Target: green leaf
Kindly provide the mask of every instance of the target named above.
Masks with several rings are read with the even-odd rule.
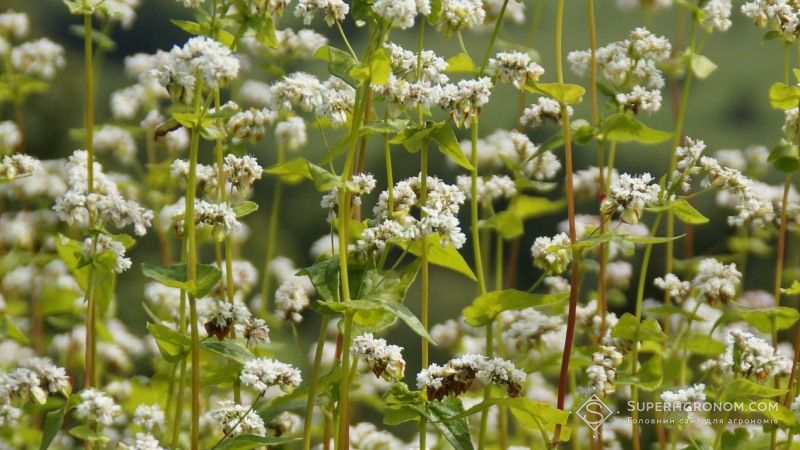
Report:
[[[671,133],[653,129],[646,126],[630,115],[622,112],[613,114],[604,120],[600,128],[601,135],[605,140],[621,142],[635,141],[645,144],[654,144],[662,142],[670,138]]]
[[[255,357],[250,351],[238,343],[230,340],[220,341],[215,341],[207,340],[200,343],[202,348],[218,354],[237,362],[243,364]]]
[[[781,142],[772,149],[769,155],[768,160],[776,170],[787,173],[791,173],[797,171],[800,166],[800,149],[796,144],[782,139]]]
[[[625,313],[620,318],[617,324],[612,330],[612,337],[634,342],[641,341],[650,341],[661,342],[665,340],[666,336],[661,329],[661,327],[657,320],[650,318],[645,319],[641,324],[638,323],[636,317],[629,313]]]
[[[439,236],[434,234],[427,237],[426,242],[428,246],[428,257],[430,263],[456,272],[464,275],[476,282],[477,278],[458,250],[450,245],[442,245]],[[420,240],[415,240],[410,243],[404,240],[393,240],[394,243],[405,249],[410,253],[416,256],[420,256],[422,248]]]
[[[411,127],[404,130],[400,133],[390,139],[390,144],[401,144],[410,152],[416,152],[426,143],[429,136],[433,131],[433,122],[429,122],[421,127]]]
[[[682,348],[697,355],[710,356],[716,356],[724,352],[726,348],[725,344],[705,334],[693,334],[685,337],[681,340],[680,348]]]
[[[586,90],[582,86],[574,84],[546,83],[539,83],[529,80],[524,87],[530,92],[546,95],[553,98],[566,105],[575,104],[580,102]]]
[[[206,387],[219,386],[236,382],[239,378],[243,366],[241,363],[228,361],[228,364],[215,364],[207,366],[201,373],[201,379],[200,381],[201,387]]]
[[[628,384],[635,385],[645,390],[652,390],[657,388],[661,385],[663,378],[663,371],[662,358],[660,354],[655,354],[641,365],[635,377],[628,374],[621,375],[617,382],[621,384]]]
[[[425,409],[426,416],[429,422],[431,422],[447,440],[455,450],[474,450],[471,440],[468,423],[466,418],[452,419],[453,416],[457,416],[464,411],[463,406],[460,399],[453,397],[448,397],[440,401],[434,401],[429,403]]]
[[[104,443],[109,441],[108,437],[91,429],[88,425],[80,425],[70,429],[69,434],[77,439],[93,443]]]
[[[327,301],[339,302],[339,285],[340,281],[339,274],[339,264],[338,257],[333,257],[318,262],[311,266],[301,269],[297,274],[305,275],[309,277],[320,299]]]
[[[62,407],[54,410],[48,411],[45,416],[43,428],[42,437],[39,448],[41,450],[46,450],[48,449],[62,427],[66,413],[69,408],[69,400]]]
[[[441,122],[434,125],[430,135],[437,145],[438,149],[451,160],[468,171],[474,170],[472,165],[465,155],[453,131],[448,122]]]
[[[524,426],[531,429],[537,428],[549,436],[557,425],[562,425],[562,430],[561,441],[568,441],[570,436],[569,429],[566,425],[569,419],[569,413],[559,409],[549,404],[532,400],[524,397],[517,397],[515,398],[490,398],[474,406],[457,417],[469,417],[488,408],[496,405],[510,408],[515,418]]]
[[[261,44],[268,48],[277,48],[279,43],[277,37],[273,19],[271,15],[265,14],[258,17],[257,23],[256,38]],[[229,47],[231,45],[226,43]]]
[[[271,175],[274,175],[280,178],[282,182],[289,184],[295,184],[305,179],[311,179],[311,174],[309,170],[308,162],[305,158],[298,157],[284,162],[284,163],[274,165],[265,169],[264,172]]]
[[[524,232],[524,225],[522,220],[518,215],[511,211],[503,211],[493,215],[489,219],[483,220],[479,223],[479,228],[484,229],[490,229],[495,230],[504,240],[510,240],[521,236]]]
[[[258,210],[259,207],[258,204],[252,201],[247,201],[245,200],[233,206],[233,211],[235,212],[237,219],[248,215]]]
[[[188,281],[187,264],[178,264],[169,266],[165,266],[142,263],[142,274],[166,286],[183,289],[198,298],[206,296],[216,285],[220,281],[221,273],[219,269],[213,264],[197,264],[196,282]]]
[[[514,198],[509,206],[508,210],[512,211],[524,221],[529,219],[543,216],[562,211],[567,204],[565,199],[556,200],[552,200],[542,197],[536,197],[521,195]]]
[[[328,72],[340,78],[355,88],[358,85],[350,75],[350,71],[356,64],[356,62],[349,53],[340,49],[326,45],[319,48],[313,57],[328,62]]]
[[[740,309],[732,312],[733,316],[740,318],[758,330],[764,333],[771,333],[774,325],[774,331],[779,331],[791,328],[800,317],[800,313],[796,308],[778,306],[765,309]]]
[[[362,313],[377,310],[383,310],[391,313],[406,324],[409,328],[417,334],[435,345],[435,343],[419,320],[405,305],[396,303],[389,303],[381,301],[357,300],[352,300],[345,302],[320,301],[315,305],[325,313],[340,313],[344,314],[349,313],[356,315]]]
[[[154,338],[162,356],[166,361],[174,363],[180,361],[188,354],[191,347],[191,340],[186,336],[164,325],[156,323],[148,323],[147,327],[150,333]]]
[[[218,445],[216,446],[216,450],[248,450],[263,447],[278,446],[297,441],[299,438],[280,437],[266,436],[268,437],[249,434],[241,434],[227,438]]]
[[[706,78],[717,69],[717,65],[704,55],[696,54],[692,54],[690,63],[691,67],[692,73],[695,77],[702,80]]]
[[[675,215],[678,218],[685,223],[690,224],[702,224],[706,223],[710,220],[692,206],[687,200],[680,198],[675,200],[671,203],[670,208]]]
[[[797,107],[800,103],[800,88],[779,82],[772,84],[769,90],[769,97],[772,108],[785,110]]]
[[[789,288],[785,288],[781,290],[784,295],[796,295],[800,294],[800,281],[796,280],[794,280],[792,284]]]
[[[447,60],[447,65],[446,72],[451,73],[475,73],[476,69],[473,61],[470,56],[462,52],[452,57]]]
[[[736,378],[726,383],[718,399],[721,404],[727,401],[748,400],[776,397],[785,394],[786,390],[776,388],[766,385],[759,384],[743,378]]]
[[[382,85],[387,83],[391,72],[390,61],[389,57],[385,48],[379,48],[372,56],[369,62],[369,65],[363,64],[356,65],[350,69],[349,73],[351,77],[362,82],[369,82],[375,85]]]
[[[477,327],[483,326],[493,321],[498,315],[504,311],[549,305],[562,300],[567,297],[568,293],[550,294],[534,294],[513,289],[489,292],[476,298],[470,306],[464,308],[463,313],[465,320],[470,326]]]
[[[28,345],[28,340],[24,333],[16,326],[11,318],[6,314],[2,314],[0,317],[0,336],[7,337],[23,345]]]

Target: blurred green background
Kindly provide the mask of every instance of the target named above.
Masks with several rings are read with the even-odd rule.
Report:
[[[783,116],[770,108],[766,91],[771,83],[781,80],[783,46],[776,41],[762,42],[762,32],[740,15],[736,6],[733,28],[726,33],[703,37],[703,52],[720,67],[709,79],[694,83],[685,126],[686,135],[706,140],[710,151],[725,148],[743,148],[756,142],[772,147],[779,138]],[[69,138],[68,129],[83,127],[82,41],[68,30],[80,20],[68,14],[66,7],[56,0],[2,0],[0,10],[14,9],[28,13],[32,19],[32,37],[46,36],[64,45],[68,51],[68,67],[54,82],[50,90],[29,100],[25,115],[29,153],[44,158],[65,157],[82,144]],[[118,48],[103,58],[98,79],[98,124],[109,119],[108,96],[112,91],[132,83],[123,73],[123,57],[138,52],[152,52],[185,42],[188,36],[169,22],[169,18],[190,18],[190,12],[174,0],[144,0],[132,31],[118,30],[112,34]],[[278,254],[292,257],[300,266],[310,264],[309,244],[328,231],[324,212],[319,206],[320,196],[308,183],[286,189]],[[685,13],[676,7],[647,18],[639,10],[623,14],[608,0],[598,3],[598,45],[625,38],[630,30],[646,23],[651,30],[675,41],[677,13]],[[554,27],[556,1],[526,2],[528,18],[541,7],[537,30],[508,24],[501,33],[501,39],[518,44],[530,43],[539,51],[546,73],[543,79],[551,82],[555,78]],[[431,324],[451,318],[473,298],[475,287],[464,277],[433,268]],[[668,159],[669,143],[656,146],[621,145],[617,158],[620,171],[663,173]],[[145,316],[140,305],[144,280],[137,268],[121,275],[118,285],[118,314],[135,330],[144,330]],[[261,268],[264,256],[268,206],[273,184],[270,179],[257,182],[255,196],[262,209],[246,219],[253,232],[243,256]],[[499,86],[481,118],[481,136],[499,128],[513,129],[517,119],[517,93],[507,86]],[[588,48],[586,5],[581,0],[568,1],[565,29],[565,52]],[[536,236],[553,234],[560,216],[530,222],[521,249],[519,286],[527,286],[539,276],[530,263],[529,245]],[[728,232],[723,214],[713,213],[711,225],[697,229],[697,251],[721,251],[721,235]],[[409,375],[418,371],[417,338],[401,326],[393,329],[390,340],[406,347]],[[418,171],[418,157],[395,148],[395,179],[413,175]],[[426,46],[449,58],[459,52],[456,38],[446,40],[430,31],[426,35]],[[141,241],[132,254],[136,266],[142,262],[158,262],[155,238],[149,236]],[[673,127],[667,91],[661,113],[641,119],[652,127],[668,130]],[[274,146],[270,135],[251,149],[265,167],[274,162]],[[455,180],[456,170],[434,151],[430,171],[449,181]],[[466,44],[475,59],[484,53],[489,34],[465,33]],[[377,141],[368,154],[368,168],[383,182],[383,160]],[[595,146],[576,148],[576,168],[597,163]],[[309,345],[316,336],[318,319],[311,313],[300,329],[301,337]],[[317,134],[313,133],[303,155],[313,160],[325,152]],[[357,48],[366,31],[349,23],[345,29]],[[415,33],[395,31],[392,39],[413,48]],[[542,142],[557,129],[547,126],[531,134],[535,142]],[[279,22],[279,27],[301,26],[289,11]],[[415,286],[406,301],[415,312],[418,308],[418,290]],[[322,74],[325,65],[311,61],[302,69]],[[328,35],[335,46],[339,43],[335,34],[317,22],[317,30]],[[770,287],[768,277],[758,277],[749,287]],[[714,198],[706,195],[697,206],[707,211]],[[250,72],[249,78],[271,81],[273,75]],[[587,101],[577,109],[576,117],[588,118]],[[659,274],[662,258],[657,254],[651,273]],[[569,72],[567,65],[567,81],[588,84]],[[593,205],[579,205],[582,212],[593,213]],[[433,352],[432,361],[443,359],[444,354]],[[371,209],[374,193],[364,205]],[[9,118],[12,111],[4,110],[2,118]],[[559,189],[550,196],[562,196]]]

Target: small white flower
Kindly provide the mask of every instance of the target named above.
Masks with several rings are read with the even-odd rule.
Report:
[[[402,380],[406,364],[402,356],[402,347],[387,344],[386,340],[381,338],[374,338],[371,332],[363,335],[355,337],[351,346],[351,353],[355,356],[361,358],[370,366],[371,370],[375,375],[388,381],[395,380]]]
[[[295,16],[302,18],[305,25],[309,25],[318,13],[323,15],[325,21],[328,26],[332,26],[338,22],[340,23],[344,21],[350,9],[349,5],[341,0],[299,0],[294,12]]]
[[[280,144],[285,145],[287,150],[292,151],[296,151],[305,145],[307,141],[306,123],[301,117],[295,117],[290,117],[276,125],[275,132],[276,139]]]
[[[551,237],[544,236],[536,238],[531,248],[534,265],[549,274],[559,274],[564,272],[572,260],[572,253],[570,239],[566,233],[561,233]]]
[[[301,384],[302,379],[300,371],[296,368],[288,364],[273,359],[265,358],[254,358],[245,363],[240,375],[240,379],[243,385],[252,387],[262,395],[271,387],[276,386],[286,393],[290,393]]]
[[[87,423],[96,423],[103,426],[111,426],[122,413],[121,407],[115,403],[113,399],[104,393],[93,388],[86,388],[80,394],[80,401],[76,408],[76,416]]]
[[[512,84],[519,88],[529,81],[538,81],[540,76],[544,74],[544,70],[538,63],[533,62],[529,54],[521,52],[500,52],[490,59],[488,67],[490,73],[494,73],[498,80],[504,83]]]
[[[547,119],[559,124],[562,119],[562,111],[561,106],[557,100],[547,97],[539,97],[536,104],[533,104],[524,109],[523,114],[519,120],[520,124],[533,128],[540,127]],[[569,116],[573,115],[573,108],[567,105],[566,109]]]
[[[698,294],[712,304],[719,300],[725,303],[732,301],[736,297],[737,288],[741,281],[742,274],[736,268],[736,263],[727,264],[723,264],[713,258],[708,258],[701,261],[698,267],[697,273],[695,277],[692,281],[692,287],[698,291]]]
[[[224,432],[231,435],[246,434],[253,434],[259,436],[266,436],[266,429],[263,421],[257,413],[249,407],[238,404],[228,400],[218,402],[219,408],[211,411],[209,414],[217,423],[221,425]]]
[[[447,36],[464,28],[474,28],[483,24],[486,14],[482,6],[482,0],[442,0],[441,5],[441,13],[437,28]]]
[[[138,405],[135,411],[133,422],[137,425],[148,431],[151,431],[156,428],[164,429],[165,420],[165,416],[164,412],[158,404],[154,404],[152,405]]]
[[[610,188],[610,195],[603,203],[601,207],[607,216],[616,213],[621,213],[621,220],[627,223],[634,224],[638,223],[646,207],[654,205],[659,200],[659,196],[661,189],[659,185],[654,183],[653,177],[649,173],[645,173],[638,176],[626,174],[622,174],[617,181],[612,184]]]
[[[15,70],[30,76],[39,77],[46,80],[51,80],[55,77],[56,73],[64,67],[66,63],[63,47],[45,38],[42,38],[37,40],[24,43],[16,47],[11,50],[11,62]]]

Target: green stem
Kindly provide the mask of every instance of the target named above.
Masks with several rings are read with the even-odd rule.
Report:
[[[85,101],[85,118],[87,161],[87,193],[94,193],[94,147],[93,143],[94,127],[94,80],[93,57],[92,26],[92,15],[87,13],[84,17],[84,51]],[[85,386],[92,387],[96,384],[95,372],[96,368],[96,334],[97,310],[95,290],[96,277],[94,264],[90,264],[88,269],[87,308],[85,371]],[[90,211],[89,216],[89,229],[95,228],[95,218]],[[93,242],[97,243],[95,237]]]
[[[642,261],[638,283],[637,290],[635,313],[637,324],[641,319],[642,309],[647,273],[653,249],[653,244],[647,244]],[[638,419],[639,413],[636,407],[632,412],[632,441],[634,450],[640,450],[640,445]],[[632,348],[631,357],[631,372],[632,376],[636,376],[638,368],[638,335]],[[663,213],[658,213],[652,226],[650,235],[655,236],[659,228]],[[631,387],[631,400],[638,403],[638,387],[634,383]]]
[[[480,450],[484,449],[486,445],[488,420],[488,413],[490,408],[486,408],[482,412],[480,420],[480,426],[478,448]],[[494,321],[490,321],[486,326],[486,341],[485,343],[486,347],[486,357],[491,359],[494,355]],[[491,384],[487,383],[484,388],[484,401],[491,399]]]
[[[317,387],[317,382],[319,378],[321,364],[325,342],[325,338],[329,321],[329,317],[324,314],[320,327],[311,375],[307,396],[304,433],[302,450],[310,450],[311,446],[311,436],[314,406],[316,397]]]
[[[491,36],[489,42],[488,46],[485,53],[480,67],[479,76],[483,75],[487,66],[489,60],[494,47],[495,42],[502,24],[503,19],[507,6],[509,0],[504,0],[500,10]]]
[[[473,168],[471,172],[470,212],[471,226],[471,234],[473,250],[473,254],[479,293],[481,295],[486,294],[486,288],[485,277],[483,267],[483,259],[481,255],[480,232],[478,225],[479,219],[479,201],[477,193],[477,184],[479,172],[478,167],[478,138],[479,134],[478,121],[478,116],[472,118],[471,127],[471,163]]]
[[[429,325],[429,253],[427,236],[423,236],[421,250],[421,319],[422,325],[427,332]],[[422,145],[421,157],[420,204],[423,205],[427,202],[428,154],[427,143]],[[429,346],[426,337],[421,337],[421,367],[426,368],[429,364]],[[422,217],[426,215],[423,210]]]
[[[341,377],[339,397],[339,437],[336,442],[335,446],[336,450],[347,450],[350,448],[349,441],[349,412],[350,404],[349,400],[350,386],[350,344],[352,331],[353,317],[353,313],[346,313],[344,320],[344,331],[342,352],[341,359]]]
[[[186,238],[188,274],[187,278],[190,283],[196,283],[197,277],[197,266],[198,258],[197,253],[195,219],[196,175],[198,160],[200,131],[198,122],[192,129],[189,154],[189,170],[185,205],[184,228]],[[191,344],[192,375],[191,380],[192,402],[191,443],[191,450],[199,450],[200,422],[200,352],[197,307],[195,297],[190,293],[188,297],[190,310]],[[203,85],[202,78],[198,78],[197,86],[195,90],[193,109],[196,117],[200,117]]]
[[[269,301],[272,295],[271,289],[273,277],[270,272],[270,264],[275,255],[277,240],[276,242],[280,215],[283,189],[283,182],[277,177],[273,193],[268,228],[267,247],[265,255],[262,278],[261,299],[261,308],[262,314],[266,316],[269,311]],[[277,160],[277,164],[283,163],[285,158],[285,143],[278,143]]]

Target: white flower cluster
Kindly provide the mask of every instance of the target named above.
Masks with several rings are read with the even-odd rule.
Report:
[[[478,27],[483,24],[486,14],[481,0],[442,0],[440,17],[437,25],[437,29],[447,36],[464,28],[473,28]]]
[[[649,90],[641,86],[637,85],[628,93],[618,93],[615,97],[616,102],[624,109],[631,111],[635,114],[640,111],[649,112],[656,112],[661,109],[662,97],[660,90]]]
[[[285,145],[287,150],[291,151],[295,151],[299,149],[307,143],[307,130],[305,122],[301,117],[293,116],[277,124],[275,128],[275,135],[277,142],[281,145]]]
[[[134,139],[130,132],[120,127],[112,125],[104,125],[94,134],[93,143],[96,151],[100,153],[106,153],[111,155],[123,163],[130,163],[134,161],[136,157],[137,147]]]
[[[502,333],[503,339],[508,345],[516,351],[524,351],[533,348],[540,347],[542,343],[546,341],[546,335],[559,333],[562,329],[564,324],[560,317],[547,315],[540,312],[534,308],[525,308],[525,309],[514,311],[506,311],[500,316],[504,329]]]
[[[790,372],[792,364],[791,359],[776,352],[774,348],[764,340],[746,331],[733,329],[726,336],[727,351],[717,359],[704,362],[700,367],[701,370],[708,370],[718,368],[723,374],[743,377],[747,378],[754,377],[758,380],[763,380],[771,376],[781,376],[786,375]]]
[[[416,15],[428,15],[431,11],[430,0],[375,0],[372,4],[372,11],[379,17],[385,21],[401,29],[407,29],[413,27],[415,22]]]
[[[350,448],[362,450],[406,450],[410,448],[408,444],[387,431],[378,429],[374,424],[367,422],[362,422],[350,427]]]
[[[253,409],[229,400],[218,401],[218,408],[210,412],[210,415],[216,423],[221,425],[224,433],[234,436],[241,434],[251,434],[259,436],[266,436],[266,429],[263,420]]]
[[[5,37],[13,37],[17,39],[21,39],[26,38],[30,30],[30,20],[26,13],[20,13],[13,10],[8,10],[0,15],[0,36]]]
[[[347,190],[352,194],[351,201],[353,205],[361,205],[361,197],[372,192],[377,184],[377,182],[373,175],[366,173],[359,173],[353,175],[347,184]],[[329,210],[328,221],[332,224],[336,218],[336,209],[339,203],[339,188],[335,187],[323,196],[320,203],[321,207]]]
[[[243,197],[249,193],[254,181],[262,179],[263,169],[254,156],[245,155],[240,157],[233,154],[229,154],[224,157],[223,168],[223,177],[226,183],[225,190],[230,191],[235,191]],[[210,165],[197,164],[196,169],[196,181],[199,195],[201,194],[209,198],[217,198],[219,178],[217,163]],[[172,163],[170,171],[172,177],[183,183],[187,182],[190,169],[189,161],[181,159],[175,159]]]
[[[664,86],[664,77],[658,66],[670,57],[671,45],[665,37],[656,36],[645,28],[640,27],[631,31],[627,39],[611,43],[596,50],[597,73],[600,79],[609,84],[620,93],[614,98],[620,106],[635,112],[641,111],[656,112],[661,106],[661,95],[659,90]],[[588,75],[591,62],[591,52],[587,50],[569,52],[568,59],[575,74],[583,76]]]
[[[629,11],[640,7],[649,11],[655,11],[668,9],[673,5],[673,0],[616,0],[616,5],[620,10]]]
[[[488,69],[500,82],[512,84],[519,89],[529,81],[536,82],[544,74],[544,70],[538,63],[534,62],[528,53],[518,52],[500,52],[490,59],[488,65]]]
[[[87,152],[83,150],[76,150],[69,158],[67,164],[67,179],[68,189],[56,200],[53,210],[58,214],[60,219],[71,225],[76,225],[84,228],[88,226],[90,215],[94,217],[97,224],[112,224],[118,228],[123,228],[129,225],[133,225],[135,234],[144,235],[151,224],[153,213],[141,207],[136,201],[127,199],[123,197],[114,181],[102,171],[102,166],[95,161],[93,166],[94,188],[90,193],[88,188],[87,167]]]
[[[336,77],[332,77],[323,83],[315,76],[302,72],[294,72],[271,86],[271,106],[276,109],[284,111],[291,111],[294,104],[304,111],[314,111],[321,116],[329,119],[334,127],[344,126],[347,120],[347,113],[353,109],[355,98],[354,89]]]
[[[409,81],[392,74],[388,82],[383,85],[375,85],[372,90],[386,102],[390,112],[394,116],[398,116],[408,109],[412,110],[421,107],[426,110],[439,103],[442,93],[442,88],[438,85],[433,85],[426,81],[419,81],[415,82]]]
[[[214,40],[206,37],[192,37],[181,47],[175,46],[166,56],[161,58],[158,65],[153,72],[163,86],[170,90],[176,98],[186,102],[191,102],[200,75],[205,87],[212,89],[226,84],[236,78],[240,69],[240,62],[231,52],[229,48]]]
[[[232,302],[225,300],[215,300],[209,299],[208,308],[203,314],[204,326],[209,336],[215,336],[221,340],[226,338],[232,329],[239,325],[244,325],[251,319],[252,315],[247,307],[240,302],[236,301]]]
[[[675,302],[681,302],[687,298],[690,293],[691,286],[688,281],[682,281],[677,275],[668,272],[664,277],[657,277],[654,281],[654,285],[669,295]]]
[[[263,319],[250,317],[252,318],[246,319],[242,322],[234,325],[236,334],[245,339],[249,347],[254,347],[264,343],[269,343],[270,341],[269,328]]]
[[[276,113],[266,108],[259,109],[251,108],[246,110],[237,112],[229,118],[225,124],[225,129],[234,144],[246,141],[254,143],[260,140],[264,135],[266,126],[272,125],[277,117]]]
[[[623,356],[614,346],[600,346],[600,351],[593,354],[592,359],[592,364],[586,370],[589,381],[589,390],[594,393],[599,393],[602,397],[615,392],[616,388],[614,383],[617,377],[617,368],[622,364]]]
[[[148,431],[158,428],[163,429],[165,424],[165,413],[158,404],[146,405],[142,404],[137,406],[134,414],[133,423]]]
[[[728,218],[729,224],[739,227],[748,224],[759,226],[772,222],[775,217],[774,207],[772,202],[762,196],[755,187],[753,182],[739,171],[731,168],[721,166],[716,159],[704,156],[699,159],[699,167],[707,176],[706,183],[727,190],[739,200],[736,204],[737,215]]]
[[[731,27],[732,23],[730,19],[732,7],[732,0],[709,0],[703,5],[702,9],[705,14],[703,21],[703,23],[709,30],[726,31]]]
[[[713,258],[708,258],[701,261],[698,267],[696,276],[692,281],[693,288],[697,290],[699,296],[712,304],[718,301],[727,303],[735,299],[737,288],[741,282],[742,273],[737,270],[735,263],[727,264],[723,264]]]
[[[97,234],[94,238],[90,237],[85,239],[83,245],[85,254],[91,257],[96,257],[107,252],[114,256],[114,272],[121,273],[129,269],[132,265],[132,261],[126,257],[126,248],[121,242],[106,234]]]
[[[465,195],[458,187],[446,184],[437,177],[429,176],[427,180],[427,197],[425,203],[421,205],[421,176],[399,181],[392,190],[392,211],[389,210],[389,191],[382,192],[373,210],[374,218],[370,226],[364,230],[357,244],[358,250],[368,252],[381,252],[391,238],[414,240],[433,234],[439,234],[443,244],[448,244],[458,249],[462,247],[466,239],[460,228],[457,215],[461,206],[465,200]]]
[[[351,353],[355,356],[363,359],[370,367],[375,376],[382,378],[387,381],[403,379],[406,364],[402,356],[402,347],[388,344],[385,339],[373,337],[373,333],[365,333],[365,334],[355,337],[351,346]]]
[[[604,200],[601,207],[605,214],[610,216],[616,213],[620,213],[622,222],[637,224],[641,218],[645,208],[658,202],[661,189],[659,185],[654,183],[654,179],[651,174],[645,173],[638,176],[627,174],[620,175],[619,179],[611,185],[609,197]]]
[[[791,0],[753,0],[745,3],[741,7],[741,11],[744,15],[752,20],[758,27],[769,28],[780,33],[785,41],[790,42],[794,42],[800,32],[800,8],[797,3]]]
[[[456,125],[460,127],[469,123],[479,115],[482,107],[489,101],[493,84],[491,78],[487,77],[483,77],[478,79],[469,79],[461,80],[456,84],[448,84],[443,86],[439,102],[440,107],[449,112],[451,117]]]
[[[490,166],[496,168],[505,167],[513,172],[521,171],[525,176],[540,181],[553,179],[561,168],[561,164],[556,155],[549,151],[540,151],[537,145],[532,142],[528,136],[515,130],[510,131],[499,129],[484,138],[479,139],[477,143],[477,158],[479,166],[483,167]],[[472,149],[470,140],[461,141],[461,147],[467,157],[471,158]]]
[[[76,408],[76,416],[85,422],[105,426],[113,425],[117,419],[122,415],[122,408],[116,404],[113,398],[99,390],[92,388],[87,388],[80,392],[80,401]]]
[[[533,128],[540,127],[547,119],[559,124],[562,119],[562,111],[561,106],[557,100],[547,97],[539,97],[536,103],[525,108],[522,115],[519,120],[519,124]],[[566,109],[568,116],[572,116],[574,111],[572,107],[567,105]]]
[[[158,440],[152,435],[148,433],[136,433],[134,444],[127,446],[128,450],[167,450],[161,446]]]
[[[531,248],[534,265],[549,274],[558,274],[563,273],[572,261],[572,250],[569,236],[565,233],[561,233],[551,237],[543,236],[536,238]]]
[[[693,385],[673,391],[667,390],[662,392],[660,396],[662,401],[665,403],[681,405],[682,409],[686,410],[685,405],[696,405],[705,402],[707,397],[705,392],[706,386],[702,383]],[[681,409],[676,408],[675,410],[680,411]]]
[[[420,81],[429,83],[431,85],[439,85],[447,83],[449,79],[445,72],[447,68],[447,64],[446,60],[436,55],[433,51],[427,50],[423,50],[419,55],[415,52],[407,50],[393,43],[389,43],[384,47],[390,52],[390,66],[393,74],[397,77],[407,81]],[[419,68],[422,77],[418,79],[417,74]]]
[[[618,323],[618,317],[614,312],[606,311],[605,329],[601,330],[603,324],[601,314],[598,310],[597,300],[593,299],[584,306],[577,305],[576,314],[576,323],[583,325],[590,336],[600,342],[608,345],[613,341],[610,337],[610,333],[614,326]]]
[[[477,178],[476,186],[477,196],[480,202],[485,205],[490,205],[498,200],[505,199],[510,199],[517,193],[517,189],[513,180],[508,175],[493,175],[487,178],[483,177]],[[471,194],[471,176],[461,175],[457,177],[456,184],[464,193],[468,200]]]
[[[476,378],[485,384],[498,384],[506,386],[509,396],[518,396],[526,376],[525,372],[518,369],[509,361],[497,357],[490,359],[480,354],[466,354],[458,358],[452,359],[443,366],[432,364],[420,372],[417,376],[417,386],[421,389],[425,389],[429,400],[439,400],[449,395],[457,396],[465,392],[469,389]]]
[[[278,257],[269,262],[269,271],[277,279],[280,284],[275,293],[275,301],[276,315],[283,320],[295,323],[300,323],[303,319],[302,312],[310,305],[310,297],[314,290],[313,285],[308,277],[304,275],[296,275],[298,270],[291,259],[284,257]]]
[[[573,185],[576,195],[580,195],[592,199],[597,199],[605,193],[599,188],[605,183],[608,178],[608,167],[603,171],[602,176],[599,168],[594,166],[590,166],[585,169],[578,170],[573,173]],[[619,180],[619,174],[617,170],[613,168],[610,179],[612,184]]]
[[[278,44],[277,48],[269,48],[263,45],[256,39],[246,37],[242,39],[243,43],[249,47],[255,53],[264,53],[269,56],[286,59],[307,59],[312,57],[318,49],[328,43],[328,38],[311,29],[300,29],[296,31],[291,28],[286,28],[281,30],[276,30],[276,37]]]
[[[64,67],[66,63],[63,47],[46,38],[42,38],[37,40],[26,42],[16,47],[11,50],[11,63],[15,70],[27,75],[41,78],[47,80],[51,80],[55,77],[56,73]]]
[[[325,21],[328,26],[333,26],[336,22],[340,23],[344,21],[351,7],[345,2],[341,0],[299,0],[294,12],[296,17],[302,18],[305,25],[309,25],[317,14],[323,15]]]
[[[688,192],[691,187],[692,176],[698,173],[701,169],[697,165],[706,147],[704,141],[685,137],[685,144],[676,148],[676,166],[672,176],[672,183],[678,183],[677,188],[684,192]]]
[[[195,203],[194,218],[197,225],[202,228],[212,228],[216,236],[218,232],[227,235],[231,235],[241,226],[232,207],[225,203],[211,203],[204,200],[195,199]],[[182,211],[176,211],[171,218],[179,235],[183,234],[184,229],[185,213]]]
[[[298,369],[291,365],[269,358],[254,358],[245,363],[240,375],[240,379],[243,385],[252,387],[261,394],[263,394],[272,387],[277,387],[282,391],[286,393],[290,393],[301,384],[302,380],[301,373]]]
[[[43,170],[41,162],[36,158],[23,154],[15,154],[3,156],[0,162],[0,180],[13,180],[20,177],[25,177],[37,174]]]
[[[482,0],[483,8],[486,14],[484,25],[492,24],[497,20],[504,5],[505,5],[505,12],[502,19],[508,21],[516,25],[521,25],[525,23],[525,3],[500,0]]]
[[[60,394],[64,396],[69,396],[71,392],[71,384],[64,368],[56,366],[49,359],[29,356],[19,361],[19,366],[8,373],[0,372],[0,426],[13,426],[16,421],[22,414],[22,410],[14,406],[15,401],[26,403],[32,401],[43,405],[50,394]]]
[[[16,124],[12,121],[0,121],[0,154],[7,153],[11,153],[11,151],[17,148],[22,142],[22,135]]]

